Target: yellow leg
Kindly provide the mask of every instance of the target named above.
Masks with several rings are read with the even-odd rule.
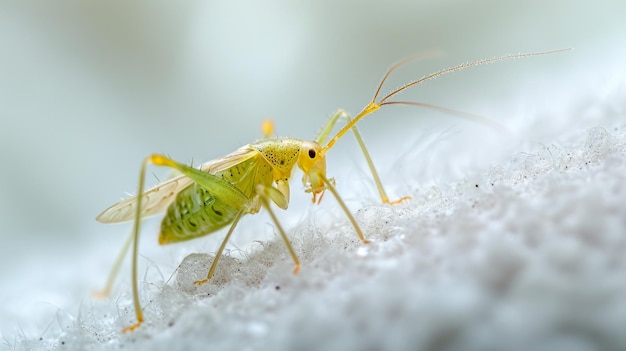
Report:
[[[230,238],[230,237],[244,212],[243,210],[238,213],[233,222],[228,232],[218,250],[212,263],[208,273],[206,279],[194,282],[195,285],[202,285],[209,281],[213,276],[218,262],[224,250],[226,245]]]
[[[405,200],[411,199],[411,196],[405,196],[399,199],[394,201],[390,201],[385,191],[377,171],[374,165],[370,155],[360,134],[355,124],[352,128],[352,130],[363,153],[365,157],[371,172],[374,179],[382,201],[383,203],[396,204],[400,203]],[[342,111],[349,124],[351,121],[350,116],[344,111]]]
[[[160,155],[149,155],[143,162],[140,170],[139,181],[137,196],[137,206],[132,234],[133,251],[132,252],[132,280],[133,300],[137,322],[130,326],[123,328],[122,332],[124,333],[133,331],[140,327],[144,320],[138,292],[138,276],[137,272],[138,260],[138,247],[141,219],[143,194],[145,179],[145,174],[148,164],[154,164],[159,166],[176,167],[175,163],[171,160]]]
[[[319,175],[326,185],[326,187],[335,197],[340,206],[343,210],[349,219],[353,226],[358,236],[363,243],[367,244],[371,242],[365,238],[358,224],[341,198],[333,185],[331,181],[321,174]]]
[[[132,264],[132,280],[133,300],[137,321],[135,324],[123,328],[122,332],[124,333],[134,331],[143,323],[144,319],[138,292],[138,276],[137,272],[138,258],[138,245],[141,220],[141,206],[142,202],[146,168],[149,163],[154,163],[154,155],[153,155],[146,158],[142,164],[140,172],[137,196],[137,206],[133,230],[133,241]]]
[[[411,198],[410,196],[405,196],[397,200],[390,201],[385,191],[375,166],[362,138],[355,124],[351,129],[360,147],[372,174],[379,194],[383,203],[392,204],[392,205],[400,203]],[[316,140],[319,144],[324,143],[334,126],[341,117],[346,118],[348,125],[353,121],[347,112],[343,110],[338,110],[330,119],[322,129]]]
[[[132,280],[133,300],[137,321],[136,323],[123,329],[123,333],[136,330],[143,323],[144,319],[138,292],[138,276],[137,272],[138,262],[138,245],[140,229],[145,178],[146,169],[149,164],[174,168],[179,170],[191,178],[197,183],[201,185],[210,181],[205,178],[206,175],[199,170],[188,167],[166,157],[161,155],[154,154],[147,157],[143,162],[140,171],[136,205],[136,210],[134,224],[131,237],[133,246],[132,257]],[[207,281],[214,272],[215,266],[224,246],[237,223],[244,211],[241,211],[233,224],[229,233],[218,254],[208,275]],[[243,204],[247,199],[241,194],[233,193],[234,201],[238,201]],[[117,269],[114,267],[113,277]],[[104,291],[106,293],[108,289],[106,287]],[[127,250],[125,246],[123,253]]]
[[[262,184],[257,187],[257,192],[260,196],[263,206],[265,207],[276,226],[295,264],[295,267],[293,271],[294,275],[298,273],[300,269],[300,263],[295,251],[290,243],[286,234],[270,205],[268,198],[273,198],[272,196],[276,197],[280,193],[277,189],[263,186]],[[276,193],[271,196],[268,192],[275,191]]]

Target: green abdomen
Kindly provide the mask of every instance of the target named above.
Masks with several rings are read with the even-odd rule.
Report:
[[[180,192],[173,203],[169,206],[161,224],[161,231],[158,243],[163,244],[188,240],[212,233],[231,223],[239,212],[246,209],[247,203],[234,204],[232,200],[220,198],[210,191],[194,183]],[[261,157],[250,159],[213,175],[235,187],[247,200],[253,199],[255,188],[259,183],[270,187],[272,182],[271,167]]]
[[[177,195],[176,199],[168,208],[166,214],[161,223],[161,230],[159,238],[159,243],[164,244],[192,239],[211,233],[220,229],[232,222],[240,209],[234,208],[217,198],[208,191],[195,184],[186,188]]]

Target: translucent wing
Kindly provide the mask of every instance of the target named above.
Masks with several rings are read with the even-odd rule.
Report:
[[[183,175],[181,175],[161,183],[148,190],[144,191],[142,201],[142,218],[156,214],[164,210],[174,199],[176,194],[194,182],[191,179]],[[137,200],[137,196],[133,196],[117,203],[104,210],[96,219],[100,222],[105,223],[118,223],[128,221],[133,219],[135,215]]]
[[[179,192],[193,184],[193,180],[183,174],[163,182],[149,189],[144,191],[142,201],[142,210],[141,217],[144,218],[163,212],[174,200]],[[105,210],[96,218],[99,222],[106,223],[118,223],[133,220],[136,212],[137,196],[134,196],[116,203]],[[222,170],[230,168],[255,156],[259,152],[254,149],[249,148],[247,145],[226,156],[203,164],[198,169],[213,174]]]
[[[201,165],[200,169],[211,174],[214,174],[220,171],[230,168],[247,160],[257,155],[258,155],[258,151],[248,145],[246,145],[221,158],[214,160],[208,162]]]

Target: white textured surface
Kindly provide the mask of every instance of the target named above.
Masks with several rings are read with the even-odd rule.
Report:
[[[416,190],[413,200],[398,206],[365,205],[356,215],[372,245],[363,246],[339,211],[327,225],[306,221],[290,232],[294,246],[303,262],[299,276],[291,275],[292,264],[279,237],[253,245],[241,259],[223,257],[214,280],[198,289],[190,283],[206,273],[211,256],[204,254],[190,254],[183,262],[175,278],[166,284],[154,277],[141,284],[147,322],[135,333],[120,335],[120,329],[135,318],[126,292],[110,301],[85,303],[79,314],[55,324],[44,340],[19,343],[19,349],[33,347],[67,349],[111,348],[156,350],[213,348],[223,350],[262,349],[286,350],[327,349],[376,350],[618,350],[626,347],[626,259],[626,125],[621,124],[570,133],[564,140],[517,153],[483,173],[467,174],[464,179],[427,190]],[[611,111],[623,117],[624,110]]]

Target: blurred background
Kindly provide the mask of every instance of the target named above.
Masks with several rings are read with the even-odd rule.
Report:
[[[416,53],[439,49],[443,55],[401,68],[390,80],[384,91],[437,70],[472,60],[522,52],[544,51],[572,47],[575,51],[490,65],[441,77],[403,95],[400,99],[426,102],[487,116],[513,127],[524,123],[513,119],[523,112],[554,109],[554,104],[574,103],[576,97],[600,94],[612,81],[623,82],[626,40],[626,2],[621,0],[590,2],[552,1],[322,1],[296,2],[283,0],[259,1],[17,1],[1,0],[0,5],[0,299],[0,335],[10,340],[16,332],[32,337],[44,332],[57,312],[76,314],[81,303],[89,305],[89,292],[101,286],[130,226],[108,226],[95,222],[97,213],[135,189],[140,162],[149,153],[165,153],[180,161],[198,163],[221,156],[260,137],[262,119],[274,119],[278,135],[312,139],[330,115],[340,107],[356,114],[370,99],[384,71],[396,61]],[[384,178],[397,163],[413,164],[420,158],[408,151],[429,135],[459,124],[459,120],[438,113],[407,107],[389,107],[359,124]],[[348,139],[330,156],[329,174],[341,175],[341,167],[366,167]],[[441,177],[441,169],[429,168],[405,190]],[[156,245],[156,223],[144,229],[145,251]],[[307,202],[296,174],[291,200]],[[459,150],[458,161],[472,164],[472,149]],[[597,123],[592,120],[572,123],[583,128]],[[359,199],[358,194],[347,192],[347,199]]]

